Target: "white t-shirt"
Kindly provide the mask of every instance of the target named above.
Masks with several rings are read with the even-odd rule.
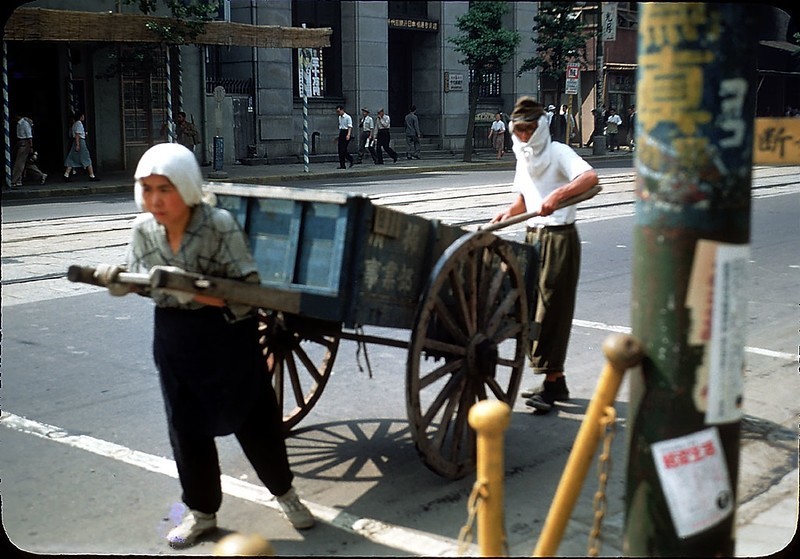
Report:
[[[74,140],[76,133],[80,138],[85,139],[86,136],[85,129],[82,122],[79,120],[73,124],[72,129],[72,136]]]
[[[583,173],[593,168],[570,147],[558,142],[552,142],[549,149],[551,160],[550,165],[535,176],[531,176],[526,160],[522,157],[517,157],[516,171],[512,191],[520,193],[524,197],[527,211],[535,211],[539,209],[544,198],[556,189],[573,180]],[[556,211],[548,216],[536,217],[528,220],[527,224],[533,227],[540,226],[572,224],[576,218],[576,204]]]

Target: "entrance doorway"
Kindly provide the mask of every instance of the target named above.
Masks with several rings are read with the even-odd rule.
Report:
[[[412,58],[413,44],[411,40],[412,34],[406,31],[390,29],[388,35],[389,46],[388,51],[388,100],[386,110],[391,119],[392,127],[402,126],[404,117],[411,103],[413,87],[412,80]]]

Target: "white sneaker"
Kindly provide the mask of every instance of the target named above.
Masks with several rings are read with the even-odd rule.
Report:
[[[217,527],[216,515],[203,513],[199,511],[188,509],[180,523],[168,533],[167,538],[170,545],[176,548],[189,546],[193,544],[198,537],[213,530]]]
[[[296,529],[307,529],[313,527],[315,523],[315,519],[309,510],[300,500],[294,488],[291,488],[287,493],[282,496],[276,498],[283,514]]]
[[[48,176],[47,174],[43,174],[41,180],[41,184],[45,184],[46,181]]]

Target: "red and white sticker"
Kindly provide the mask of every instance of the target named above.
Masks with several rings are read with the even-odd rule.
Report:
[[[685,538],[698,533],[718,523],[731,514],[734,509],[734,496],[717,427],[712,427],[689,435],[652,444],[651,449],[659,479],[678,537]]]

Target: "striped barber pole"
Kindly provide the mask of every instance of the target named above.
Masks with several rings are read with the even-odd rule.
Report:
[[[166,48],[165,64],[166,76],[166,97],[167,119],[167,141],[171,143],[174,142],[174,126],[173,121],[172,98],[171,64],[170,52],[170,48],[168,45]]]
[[[3,70],[3,99],[4,121],[5,147],[5,161],[6,185],[10,188],[12,180],[11,148],[10,125],[9,98],[9,85],[8,74],[7,51],[7,44],[4,40],[2,45],[3,51]]]

